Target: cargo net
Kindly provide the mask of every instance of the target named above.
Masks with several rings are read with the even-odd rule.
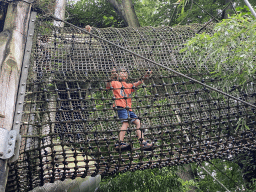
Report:
[[[183,26],[151,28],[153,27],[133,28],[108,28],[102,29],[92,28],[91,33],[66,23],[64,28],[53,27],[51,19],[37,19],[36,24],[36,29],[27,85],[22,122],[20,133],[22,137],[19,160],[11,165],[8,182],[8,191],[27,191],[50,182],[72,178],[100,175],[110,175],[122,172],[140,170],[166,166],[171,166],[203,161],[215,158],[232,158],[236,154],[255,147],[255,109],[249,105],[204,86],[208,85],[220,89],[216,84],[223,79],[210,76],[211,66],[204,66],[200,69],[195,66],[193,59],[188,57],[183,61],[183,54],[179,52],[187,40],[192,37],[200,30],[207,33],[212,33],[213,26],[194,24]],[[136,114],[141,126],[137,127],[131,121],[136,120],[132,115],[122,119],[118,114],[121,108],[114,104],[121,99],[114,96],[113,91],[121,92],[123,101],[131,100],[133,106],[123,108],[125,114],[131,110]],[[254,82],[248,82],[247,90],[240,92],[235,90],[232,94],[249,103],[255,103]],[[123,119],[128,121],[129,126],[125,133],[124,142],[128,148],[121,148],[120,133]],[[124,68],[128,74],[126,82],[119,80],[117,76]],[[145,150],[141,133],[150,146],[150,150]],[[120,83],[122,88],[113,88],[113,81]],[[130,94],[123,94],[127,91],[133,92]],[[138,138],[138,129],[140,133]]]

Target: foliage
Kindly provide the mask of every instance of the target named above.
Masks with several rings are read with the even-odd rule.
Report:
[[[214,4],[212,0],[206,0],[208,1],[202,0],[195,1],[187,0],[182,0],[180,4],[175,6],[177,6],[177,8],[176,13],[170,23],[170,25],[180,24],[199,23],[205,23],[209,21],[212,17],[213,16],[218,19],[221,19],[221,15],[219,15],[219,11],[224,9],[225,5],[225,3],[221,0],[216,0]]]
[[[124,23],[120,16],[117,15],[113,7],[106,1],[108,0],[80,0],[82,1],[73,2],[69,2],[66,9],[69,14],[69,17],[68,22],[72,22],[71,23],[80,27],[84,27],[88,25],[100,28],[107,27],[124,27]]]
[[[181,24],[192,23],[205,23],[211,20],[215,21],[216,22],[223,19],[227,18],[228,14],[232,15],[236,13],[234,10],[235,7],[240,7],[245,5],[244,1],[242,0],[237,0],[233,1],[227,0],[199,0],[195,1],[189,0],[178,0],[181,2],[179,3],[177,12],[175,16],[176,18],[173,22],[173,24],[177,23]],[[246,8],[241,10],[243,12],[247,12]],[[256,2],[252,2],[252,5],[256,6]]]
[[[152,26],[156,27],[161,26],[172,26],[178,24],[201,23],[205,23],[209,21],[213,15],[217,20],[222,20],[227,13],[234,13],[230,6],[226,11],[222,12],[222,11],[227,5],[227,0],[199,0],[195,1],[187,0],[182,0],[178,3],[180,1],[174,0],[134,0],[136,14],[138,17],[141,26]],[[235,6],[244,6],[243,0],[235,0]],[[256,6],[256,2],[251,2],[252,5]],[[248,11],[246,9],[242,9],[243,13]]]
[[[177,0],[133,0],[134,6],[135,11],[141,26],[151,26],[155,27],[162,26],[172,26],[177,24],[200,23],[204,23],[210,20],[212,15],[219,20],[223,19],[224,14],[229,13],[235,13],[231,10],[228,10],[222,13],[221,10],[223,10],[226,5],[227,0],[197,0],[196,2],[189,0],[181,0],[180,4],[176,4]],[[82,0],[75,3],[75,2],[70,1],[67,6],[67,11],[71,17],[67,20],[76,25],[83,27],[88,24],[92,26],[99,27],[124,27],[124,23],[121,17],[117,15],[114,9],[111,4],[109,4],[107,0]],[[235,0],[235,6],[244,6],[243,0]],[[252,5],[255,6],[256,2],[251,2]],[[242,9],[241,11],[246,12],[246,9]],[[195,5],[198,4],[199,6]]]
[[[252,13],[251,13],[249,8],[245,5],[242,7],[243,6],[236,7],[236,11],[242,15],[244,16],[248,15],[252,15]]]
[[[170,20],[169,17],[171,13],[171,1],[153,0],[143,0],[139,1],[135,1],[135,11],[141,26],[152,26],[156,27],[157,26],[166,25],[168,26]]]
[[[219,181],[228,189],[231,191],[241,191],[242,188],[245,188],[245,184],[243,180],[242,173],[242,172],[239,166],[235,163],[231,161],[227,161],[219,159],[215,159],[210,162],[210,163],[206,162],[202,163],[202,167],[203,166]],[[193,168],[196,173],[196,179],[198,182],[199,191],[205,192],[208,191],[225,191],[225,189],[215,180],[203,170],[201,166],[197,166],[196,164],[193,164]]]
[[[254,77],[256,68],[254,59],[256,51],[256,47],[255,45],[256,41],[255,37],[256,33],[256,20],[254,20],[248,15],[244,15],[242,13],[224,20],[220,23],[216,25],[214,29],[215,33],[212,35],[204,33],[197,35],[186,43],[186,47],[181,51],[186,53],[184,59],[188,56],[194,57],[198,70],[206,70],[204,66],[206,66],[210,73],[217,76],[221,76],[224,80],[220,82],[222,87],[223,87],[224,91],[232,91],[234,85],[238,85],[242,87],[249,81]]]
[[[175,174],[176,168],[174,167],[163,167],[165,168],[158,169],[158,168],[132,172],[127,172],[119,175],[113,178],[113,177],[104,178],[100,185],[99,192],[117,192],[121,191],[126,192],[156,192],[163,191],[176,192],[187,191],[190,186],[195,186],[196,184],[192,181],[188,181],[186,182],[178,178],[179,177]]]
[[[243,173],[243,177],[246,182],[247,182],[246,187],[247,189],[252,191],[256,191],[255,175],[256,165],[256,155],[255,151],[250,151],[246,152],[239,154],[234,158],[233,162],[239,165]]]
[[[230,8],[223,12],[222,11],[227,5],[225,0],[199,0],[195,1],[187,0],[182,0],[178,3],[176,3],[180,1],[174,0],[167,1],[165,0],[144,0],[138,1],[140,0],[134,0],[136,15],[137,15],[141,26],[153,26],[155,27],[164,25],[165,26],[172,26],[178,24],[201,23],[205,23],[209,21],[213,15],[213,20],[218,19],[215,21],[223,19],[225,14],[230,13],[234,13],[234,11]],[[243,1],[239,0],[235,0],[236,4],[240,6],[244,5]],[[256,3],[252,4],[256,6]],[[246,11],[245,9],[241,11]]]
[[[36,11],[44,15],[49,15],[54,14],[55,10],[55,0],[38,0],[34,2],[33,7],[34,11]]]
[[[189,191],[191,186],[196,187],[198,192],[219,191],[225,191],[225,189],[215,180],[202,169],[202,167],[194,163],[192,167],[196,176],[194,181],[192,180],[188,181],[184,181],[176,176],[177,167],[166,167],[159,169],[158,168],[140,171],[128,172],[120,174],[115,177],[110,176],[103,179],[100,186],[98,192],[109,191],[113,192],[120,191],[130,192],[136,191],[140,192],[169,191]],[[236,158],[231,161],[224,160],[218,159],[211,160],[210,162],[203,162],[201,165],[203,166],[230,191],[241,191],[246,189],[246,191],[251,192],[256,190],[255,180],[251,177],[250,183],[248,180],[244,180],[245,167],[241,170],[242,163],[246,163],[248,159],[245,158],[246,154],[241,154]],[[247,172],[250,172],[250,177],[254,173],[250,170],[252,166],[248,169],[247,166]],[[242,160],[244,157],[244,162]]]

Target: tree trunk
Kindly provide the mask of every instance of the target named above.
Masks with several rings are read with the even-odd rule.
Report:
[[[66,4],[66,0],[56,0],[55,11],[55,17],[59,19],[64,20],[65,18],[65,12]],[[64,23],[60,21],[54,21],[54,26],[60,27],[64,27]]]
[[[231,14],[232,14],[233,10],[232,12],[232,4],[231,4],[223,11],[222,15],[222,19],[228,19],[228,15]],[[230,0],[225,0],[225,6],[229,4],[230,2]]]
[[[194,180],[195,178],[190,164],[186,164],[188,165],[184,164],[186,165],[180,166],[178,168],[177,174],[183,181],[187,181]],[[196,187],[190,187],[190,188],[188,192],[195,192],[197,190]]]
[[[118,3],[117,0],[108,0],[108,1],[114,8],[118,15],[120,15],[122,17],[124,21],[126,26],[133,27],[140,27],[140,25],[136,14],[134,8],[134,4],[133,6],[132,0],[122,0],[122,3]]]

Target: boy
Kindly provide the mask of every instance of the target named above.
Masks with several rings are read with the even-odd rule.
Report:
[[[131,97],[132,92],[134,92],[134,87],[137,87],[143,83],[143,81],[144,80],[133,83],[126,83],[127,77],[128,79],[128,74],[125,68],[121,68],[118,74],[115,68],[112,70],[111,79],[112,81],[107,83],[106,86],[107,89],[113,89],[113,93],[115,98],[115,102],[113,106],[113,107],[117,107],[118,115],[119,118],[122,119],[122,125],[121,130],[119,134],[120,146],[117,143],[116,148],[118,151],[120,147],[122,149],[120,150],[125,150],[130,149],[130,145],[123,143],[124,137],[129,125],[128,121],[128,117],[132,118],[131,123],[134,123],[136,126],[136,133],[140,141],[142,141],[141,146],[144,150],[152,150],[153,146],[153,144],[151,144],[147,143],[144,139],[143,134],[140,129],[140,121],[132,110],[131,107],[132,105],[130,95]],[[148,71],[146,75],[145,75],[143,79],[147,78],[151,74],[151,70],[150,72]]]

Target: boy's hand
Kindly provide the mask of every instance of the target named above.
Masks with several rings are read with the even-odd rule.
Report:
[[[152,73],[152,72],[149,68],[143,78],[144,79],[146,79],[150,77]]]
[[[90,25],[86,25],[85,28],[88,32],[91,32],[92,28]]]
[[[114,67],[111,72],[111,78],[114,79],[118,77],[118,74],[116,69]]]

